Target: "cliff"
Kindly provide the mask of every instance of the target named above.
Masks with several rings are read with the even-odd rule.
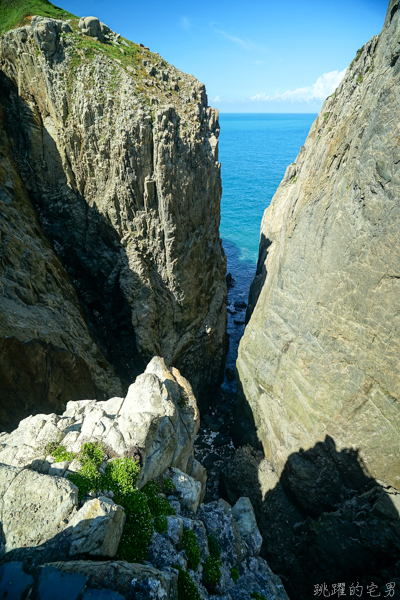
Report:
[[[363,46],[357,53],[336,92],[327,99],[294,163],[290,165],[262,220],[257,273],[250,291],[246,330],[240,344],[237,363],[238,395],[236,422],[236,441],[239,446],[247,442],[263,450],[263,455],[248,449],[239,450],[234,464],[227,466],[226,498],[247,488],[257,501],[258,518],[265,541],[264,552],[272,567],[291,581],[287,592],[301,598],[310,598],[313,584],[372,579],[384,589],[385,578],[398,575],[400,567],[399,511],[400,465],[400,334],[399,325],[400,237],[399,172],[400,44],[400,6],[398,0],[391,0],[382,32]],[[390,491],[385,510],[379,512],[381,493]]]
[[[85,321],[85,317],[67,273],[56,256],[41,228],[25,187],[20,177],[4,127],[3,111],[0,106],[0,267],[1,271],[0,284],[0,421],[3,427],[9,427],[18,422],[20,416],[35,410],[39,412],[50,407],[56,408],[69,400],[92,395],[103,397],[106,391],[121,395],[122,389],[120,381],[91,336]]]
[[[204,85],[170,65],[148,49],[124,39],[94,18],[78,19],[44,2],[37,3],[45,17],[25,15],[24,25],[2,33],[0,48],[1,102],[4,107],[5,123],[16,165],[46,235],[75,288],[91,334],[109,364],[113,365],[124,389],[154,355],[161,355],[190,379],[201,404],[219,380],[224,359],[226,338],[226,311],[225,258],[219,238],[221,183],[218,156],[218,112],[208,107]],[[24,340],[42,339],[27,319]],[[71,343],[65,333],[62,349]],[[15,335],[8,330],[2,337]]]
[[[381,36],[375,36],[358,52],[336,92],[326,100],[294,164],[290,166],[262,220],[259,263],[250,296],[250,318],[240,345],[237,369],[242,390],[242,401],[249,404],[266,457],[280,474],[290,453],[309,448],[329,434],[339,448],[357,448],[370,474],[394,485],[400,484],[400,362],[400,334],[396,318],[400,309],[398,287],[400,275],[399,234],[399,140],[397,116],[400,103],[399,82],[400,65],[399,56],[400,14],[397,3],[391,1]]]

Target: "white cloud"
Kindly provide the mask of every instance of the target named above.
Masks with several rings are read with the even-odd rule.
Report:
[[[211,101],[214,102],[220,102],[221,100],[219,95],[218,94],[215,98],[211,98]]]
[[[189,29],[191,27],[191,23],[189,18],[185,16],[181,18],[181,26],[185,29]]]
[[[273,96],[269,96],[264,93],[257,94],[250,99],[253,101],[260,101],[264,102],[277,101],[304,102],[323,101],[334,92],[342,80],[347,70],[345,69],[339,72],[337,70],[326,73],[319,77],[313,85],[286,91],[282,94],[277,93]]]
[[[210,25],[213,30],[217,33],[221,34],[222,35],[231,41],[235,43],[248,50],[254,48],[254,43],[249,40],[244,40],[240,38],[227,33],[226,31],[219,29],[215,28],[216,22],[211,22]]]

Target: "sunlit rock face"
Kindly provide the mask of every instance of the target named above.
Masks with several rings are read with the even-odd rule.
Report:
[[[391,1],[381,35],[373,37],[357,54],[336,92],[326,100],[294,164],[290,166],[262,220],[258,269],[250,294],[249,321],[240,345],[237,366],[239,389],[237,441],[261,442],[268,461],[280,477],[291,454],[312,448],[329,437],[336,452],[353,449],[367,474],[396,487],[400,487],[400,333],[399,324],[400,302],[400,212],[399,197],[400,185],[399,58],[400,12],[398,2]],[[300,459],[290,463],[290,476],[296,481],[298,500],[310,496],[311,473]],[[313,487],[318,487],[318,476]]]

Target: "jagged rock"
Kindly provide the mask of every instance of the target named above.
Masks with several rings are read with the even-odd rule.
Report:
[[[77,554],[86,553],[94,555],[114,557],[116,555],[125,522],[125,513],[123,507],[116,505],[110,498],[101,497],[86,502],[83,506],[74,516],[69,523],[69,527],[73,528],[71,535],[71,543],[69,555],[73,556]]]
[[[196,514],[196,512],[200,503],[200,499],[202,491],[202,487],[200,482],[193,479],[193,478],[176,468],[171,468],[171,478],[176,490],[181,494],[179,501],[183,507]]]
[[[134,384],[130,386],[127,396],[120,410],[119,423],[125,439],[125,444],[135,445],[142,449],[143,465],[140,485],[144,484],[147,480],[159,476],[168,466],[174,466],[186,470],[188,461],[193,451],[193,442],[200,424],[200,416],[197,408],[197,404],[190,385],[180,374],[176,369],[168,370],[163,359],[155,357],[148,365],[144,374],[138,377]],[[137,416],[152,415],[152,418],[143,423],[138,423]],[[107,444],[107,435],[104,440]]]
[[[206,491],[207,473],[206,469],[200,462],[193,458],[188,464],[188,475],[190,476],[201,484],[200,504],[203,502]]]
[[[244,556],[246,549],[244,545],[232,514],[231,508],[229,504],[223,500],[201,505],[197,516],[204,524],[208,535],[212,534],[217,538],[221,553],[221,559],[231,567],[235,566]]]
[[[72,483],[64,479],[40,474],[30,470],[22,470],[12,480],[5,491],[2,500],[2,516],[3,530],[6,540],[5,549],[7,553],[14,548],[35,546],[54,536],[59,530],[64,528],[66,519],[78,501],[78,490]]]
[[[183,519],[179,517],[173,516],[167,516],[167,526],[168,528],[166,532],[169,538],[175,545],[179,545],[181,541],[183,532]]]
[[[242,539],[245,541],[248,547],[248,556],[256,557],[259,554],[263,540],[258,528],[252,504],[248,497],[241,497],[232,508],[232,514]]]
[[[54,475],[60,475],[78,471],[81,465],[78,459],[58,465],[50,464],[51,457],[46,455],[46,446],[53,441],[65,446],[67,451],[78,453],[82,445],[89,441],[101,441],[110,455],[128,456],[141,459],[140,488],[149,480],[158,476],[171,466],[184,470],[193,466],[193,442],[199,427],[200,419],[197,403],[190,385],[175,368],[168,369],[163,359],[155,356],[147,367],[145,373],[137,378],[135,383],[130,387],[126,399],[116,397],[106,401],[87,400],[68,402],[66,411],[60,417],[54,414],[29,417],[21,421],[17,429],[2,439],[0,450],[0,462],[18,467],[30,465],[36,470]],[[193,493],[186,501],[196,509],[200,499],[202,484],[185,475]],[[198,476],[204,477],[203,469],[197,465]]]
[[[227,579],[227,588],[232,600],[250,600],[252,592],[256,592],[265,596],[269,600],[288,600],[288,597],[280,580],[269,568],[264,559],[252,557],[238,565],[239,574],[239,578],[236,584],[233,584],[232,580]]]
[[[170,539],[155,532],[150,542],[148,550],[148,560],[157,568],[162,570],[166,567],[172,567],[177,564],[183,568],[187,568],[187,561],[183,554],[176,550],[175,546]]]
[[[89,41],[71,20],[69,33],[61,21],[36,17],[30,25],[5,32],[0,44],[1,102],[7,102],[6,126],[17,164],[12,165],[14,192],[4,191],[10,222],[7,226],[13,242],[7,249],[7,260],[14,266],[4,274],[0,347],[3,357],[0,381],[8,385],[4,396],[14,400],[15,412],[26,410],[23,401],[46,413],[52,402],[57,413],[68,397],[63,388],[70,386],[72,399],[124,394],[126,382],[133,381],[153,355],[161,355],[188,377],[201,403],[208,403],[207,393],[220,381],[225,355],[226,329],[226,261],[219,236],[221,182],[218,155],[218,111],[208,107],[204,84],[164,63],[158,56],[143,50],[153,76],[136,68],[136,46],[125,41],[120,61],[115,60],[108,45]],[[23,208],[14,196],[28,196],[21,181],[25,182],[46,234],[56,252],[49,247],[35,219],[23,218],[23,237],[10,224],[19,222]],[[95,18],[82,19],[83,32],[113,41],[118,38]],[[92,339],[67,274],[58,262],[68,269],[99,345]],[[177,90],[171,95],[169,82],[159,75],[162,66]],[[24,392],[15,385],[20,369],[24,375]],[[115,376],[98,345],[104,348],[120,379]],[[25,250],[35,249],[31,260],[20,260]],[[91,43],[90,57],[84,53]],[[45,248],[46,259],[39,256]]]

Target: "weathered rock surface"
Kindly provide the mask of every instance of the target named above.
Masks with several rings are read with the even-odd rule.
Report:
[[[245,451],[226,467],[224,496],[232,502],[240,495],[249,495],[255,507],[264,541],[262,552],[275,571],[285,576],[289,594],[308,599],[312,592],[312,582],[351,581],[351,577],[375,579],[383,596],[385,582],[400,573],[400,520],[396,506],[400,484],[400,368],[399,291],[400,255],[399,202],[399,125],[397,117],[400,109],[398,43],[400,32],[400,3],[391,0],[382,32],[360,49],[335,93],[326,100],[294,164],[290,166],[262,220],[259,257],[256,277],[251,287],[245,333],[240,344],[237,366],[238,398],[235,441],[263,448],[265,458],[241,463]]]
[[[337,450],[356,449],[370,475],[396,487],[400,486],[400,351],[400,331],[398,326],[400,257],[399,248],[399,144],[397,116],[400,104],[399,82],[400,66],[396,52],[400,28],[400,14],[397,1],[391,0],[381,35],[373,37],[357,55],[335,93],[326,100],[294,164],[290,166],[262,220],[258,270],[250,296],[250,319],[240,345],[237,367],[239,383],[238,437],[245,437],[250,418],[254,420],[257,438],[261,441],[266,457],[280,476],[291,453],[310,449],[330,435]],[[308,498],[311,502],[310,486],[313,479],[298,457],[294,475],[306,483]],[[320,483],[314,478],[315,493]]]
[[[36,415],[24,419],[12,434],[3,434],[0,438],[0,462],[17,467],[31,465],[41,473],[45,472],[56,475],[51,456],[47,456],[46,446],[53,442],[63,445],[67,451],[77,453],[85,442],[100,441],[110,456],[139,456],[142,464],[139,486],[143,485],[150,479],[156,478],[169,467],[177,467],[185,471],[193,452],[193,442],[200,423],[200,416],[191,386],[176,369],[167,369],[163,358],[154,357],[147,367],[145,373],[139,376],[130,387],[126,398],[112,398],[107,401],[86,400],[68,402],[66,411],[61,415]],[[196,499],[198,505],[202,485],[186,475],[198,492]],[[65,475],[78,469],[79,465],[74,466],[74,460],[64,471]]]
[[[121,383],[90,334],[75,291],[66,272],[44,235],[13,158],[9,140],[4,128],[3,110],[0,106],[0,342],[0,421],[2,429],[15,427],[21,417],[44,410],[62,410],[68,400],[84,397],[105,397],[105,393],[112,394],[122,394]]]
[[[65,526],[64,522],[78,501],[78,490],[72,483],[65,479],[40,474],[30,470],[23,470],[11,481],[2,498],[2,515],[3,531],[5,538],[5,551],[8,552],[14,548],[35,546],[52,537]],[[4,471],[4,465],[1,466],[0,474]]]
[[[86,553],[94,555],[114,557],[117,552],[123,529],[125,522],[125,514],[123,509],[108,498],[101,497],[86,502],[83,506],[73,517],[69,523],[69,527],[73,528],[71,535],[71,544],[69,552],[70,556]]]
[[[35,17],[30,25],[4,33],[0,42],[1,101],[6,108],[6,127],[21,177],[38,212],[40,223],[74,284],[91,331],[101,352],[87,334],[81,313],[71,315],[72,307],[64,310],[65,319],[72,319],[72,330],[68,332],[56,308],[66,302],[51,279],[56,277],[68,289],[67,277],[49,247],[46,270],[43,261],[23,259],[24,271],[18,282],[20,294],[10,289],[15,317],[1,329],[7,339],[3,354],[16,372],[19,346],[8,348],[12,336],[40,355],[35,374],[43,371],[49,337],[61,338],[60,347],[75,354],[60,357],[85,376],[81,360],[87,361],[90,375],[97,361],[101,366],[94,384],[109,394],[122,394],[108,380],[107,362],[100,356],[102,351],[125,383],[132,381],[154,355],[161,355],[191,381],[200,402],[220,378],[225,352],[226,324],[225,258],[219,237],[221,183],[218,156],[218,112],[208,107],[204,85],[163,61],[159,56],[116,35],[95,18],[87,17],[81,23],[83,34],[74,19],[69,22]],[[41,278],[36,284],[38,268],[45,274],[51,267],[47,289],[52,285],[54,309],[47,304],[40,313]],[[33,225],[25,234],[23,247],[10,248],[9,257],[17,269],[25,248],[38,243]],[[86,384],[83,376],[81,398],[97,396]],[[26,383],[26,397],[33,405],[36,399]],[[13,380],[7,389],[7,399],[17,386]]]
[[[14,600],[24,600],[28,591],[33,600],[115,600],[119,597],[129,600],[177,600],[178,568],[186,570],[197,586],[202,600],[221,597],[231,600],[251,600],[253,591],[263,594],[267,600],[288,600],[279,579],[270,570],[264,559],[259,558],[259,533],[249,498],[240,498],[233,509],[225,500],[200,505],[205,469],[193,457],[193,441],[199,425],[199,413],[191,387],[176,369],[167,369],[163,359],[155,357],[130,388],[126,399],[117,397],[104,401],[70,401],[63,415],[37,415],[24,419],[13,433],[0,435],[0,501],[0,555],[5,565],[0,571],[0,597],[9,592],[16,579]],[[122,556],[118,552],[121,539],[126,544],[137,535],[141,536],[148,526],[145,522],[139,533],[124,532],[125,513],[132,499],[124,503],[124,492],[115,491],[109,465],[118,456],[138,460],[142,468],[136,484],[140,487],[157,476],[162,484],[157,493],[167,504],[167,497],[175,513],[165,517],[165,529],[156,527],[156,518],[142,556],[147,559],[143,566],[109,558]],[[68,480],[68,473],[79,471],[85,454],[69,455],[64,452],[76,453],[88,441],[100,443],[103,448],[99,463],[90,463],[90,481],[104,475],[96,487],[81,487],[80,479],[74,479],[81,492],[78,504],[78,488]],[[221,576],[211,596],[204,583],[205,563],[211,554],[208,537],[212,533],[221,555]],[[197,541],[200,562],[195,571],[189,569],[191,550],[186,545],[184,531],[192,530]],[[99,556],[103,561],[75,560]],[[124,477],[131,471],[124,471],[121,486],[130,484]],[[232,567],[237,567],[237,583],[232,578]],[[126,461],[119,461],[116,468],[121,470]],[[68,459],[54,463],[55,456]],[[147,506],[157,501],[153,495]],[[60,599],[54,592],[62,589]],[[126,507],[118,506],[110,496]],[[182,471],[184,468],[198,479]]]

